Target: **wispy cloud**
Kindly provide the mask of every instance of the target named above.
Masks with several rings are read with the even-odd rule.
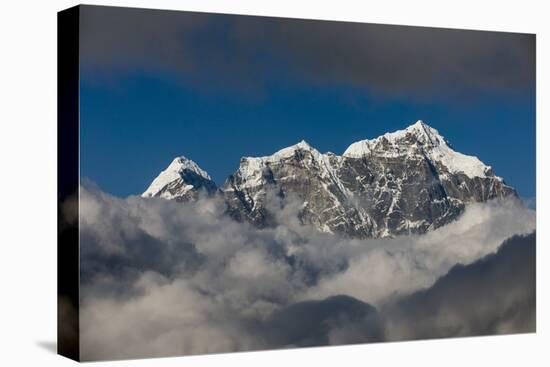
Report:
[[[295,217],[299,203],[285,202],[278,218],[279,226],[260,230],[246,223],[239,223],[225,217],[223,202],[203,197],[195,203],[183,204],[160,199],[116,198],[93,188],[81,187],[81,270],[82,274],[81,309],[81,341],[83,358],[87,360],[223,352],[280,347],[374,341],[431,336],[462,335],[438,330],[439,322],[426,323],[419,334],[410,334],[413,327],[396,330],[391,320],[409,316],[396,311],[409,294],[434,286],[416,305],[434,304],[440,288],[462,285],[464,297],[489,287],[499,280],[494,275],[486,279],[480,276],[481,265],[466,266],[473,272],[469,282],[461,281],[463,274],[454,270],[444,275],[457,264],[471,264],[486,255],[494,254],[502,242],[515,234],[526,234],[535,230],[535,213],[514,202],[494,202],[469,206],[459,220],[424,236],[362,241],[336,237],[299,224]],[[508,263],[511,269],[502,286],[493,288],[503,305],[527,295],[509,289],[519,289],[531,280],[527,277],[514,278],[513,274],[524,274],[531,265],[529,257]],[[463,301],[460,308],[452,308],[455,323],[476,321]],[[506,313],[496,306],[495,313],[502,322],[498,330],[509,332],[527,329],[512,322],[507,324]],[[497,259],[484,262],[489,273],[498,267],[493,262],[509,261],[509,255],[498,255]],[[483,314],[489,319],[493,309],[486,307]],[[451,307],[453,302],[440,300],[442,307]]]

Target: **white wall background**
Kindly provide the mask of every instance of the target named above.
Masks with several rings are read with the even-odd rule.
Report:
[[[75,363],[54,353],[56,333],[56,11],[78,4],[74,1],[53,0],[43,1],[13,1],[2,1],[0,43],[0,316],[0,366],[63,366]],[[499,337],[484,337],[280,351],[98,363],[99,366],[216,366],[220,365],[251,366],[304,365],[337,366],[343,364],[449,366],[480,365],[549,365],[550,326],[549,279],[550,256],[547,248],[549,232],[548,196],[546,192],[548,181],[549,138],[550,29],[545,1],[538,0],[508,1],[503,0],[453,1],[422,0],[354,1],[342,0],[326,2],[315,1],[251,0],[130,0],[126,1],[92,1],[99,5],[113,5],[323,19],[537,33],[537,178],[538,242],[537,271],[538,313],[537,334]]]

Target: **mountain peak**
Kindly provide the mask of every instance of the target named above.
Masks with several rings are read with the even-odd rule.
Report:
[[[426,124],[421,120],[420,120],[404,129],[386,133],[376,138],[363,140],[351,144],[342,155],[350,157],[359,157],[370,154],[372,151],[377,149],[381,143],[388,142],[393,146],[405,145],[410,144],[410,136],[414,136],[413,144],[417,142],[428,148],[433,148],[439,146],[447,146],[447,143],[443,136],[435,129]]]
[[[238,169],[228,177],[222,189],[218,188],[207,173],[191,160],[183,156],[176,157],[170,164],[152,183],[143,195],[185,202],[198,200],[203,195],[223,195],[228,215],[238,220],[247,220],[261,228],[275,223],[277,219],[271,211],[271,191],[281,198],[289,197],[302,207],[298,217],[301,223],[313,225],[322,232],[343,234],[352,237],[364,238],[383,237],[411,233],[423,233],[446,224],[459,216],[468,202],[479,202],[516,195],[514,190],[476,157],[463,154],[454,150],[436,130],[419,119],[413,124],[400,130],[384,134],[374,139],[358,141],[350,146],[341,156],[330,153],[322,154],[304,140],[263,157],[242,157]]]
[[[181,186],[178,190],[187,192],[194,188],[198,188],[202,186],[208,186],[209,191],[215,185],[207,172],[203,170],[192,160],[184,156],[179,156],[171,161],[169,166],[156,177],[148,188],[142,195],[144,197],[150,197],[159,196],[167,198],[172,198],[173,194],[166,191],[168,187],[175,186]]]
[[[417,122],[407,127],[404,131],[415,134],[419,134],[421,135],[425,134],[429,134],[435,131],[437,131],[425,123],[421,120],[418,120]]]
[[[297,150],[305,150],[310,152],[315,155],[321,154],[317,150],[304,140],[302,139],[301,141],[293,145],[283,148],[269,156],[257,157],[243,157],[242,160],[249,161],[268,162],[272,162],[277,161],[284,158],[292,157]]]
[[[302,206],[298,215],[301,223],[313,225],[322,232],[343,234],[347,236],[363,238],[382,237],[412,233],[420,234],[444,225],[457,218],[463,211],[466,203],[483,201],[515,195],[514,190],[508,186],[477,158],[454,151],[446,142],[437,130],[419,120],[413,124],[398,131],[388,133],[370,140],[362,140],[351,145],[342,156],[320,153],[303,140],[266,157],[246,158],[242,159],[238,170],[226,180],[223,191],[231,216],[239,220],[245,219],[262,228],[278,221],[271,211],[270,192],[274,189],[279,198],[288,197]]]
[[[417,120],[414,124],[410,125],[407,129],[423,129],[427,127],[427,128],[431,128],[430,126],[423,122],[425,121],[421,120]]]
[[[296,145],[295,143],[294,147],[308,150],[313,148],[303,139],[298,143]]]
[[[274,155],[280,155],[280,154],[284,155],[285,152],[293,152],[296,150],[302,150],[315,151],[316,149],[314,148],[308,143],[303,139],[302,140],[295,144],[282,149],[274,153]]]
[[[394,134],[402,132],[410,133],[430,144],[436,146],[442,144],[446,144],[445,140],[438,131],[425,123],[421,120],[418,120],[416,123],[411,125],[404,130],[396,132]]]
[[[165,171],[170,171],[175,172],[179,174],[183,173],[186,170],[191,171],[204,178],[211,180],[211,178],[208,173],[200,168],[193,160],[189,159],[184,156],[179,156],[174,159]]]
[[[443,136],[435,129],[426,124],[421,120],[420,120],[404,129],[384,134],[376,138],[359,141],[352,144],[347,148],[343,155],[350,158],[359,158],[373,155],[387,157],[401,157],[424,156],[446,167],[450,172],[455,173],[461,172],[471,178],[476,177],[486,177],[492,168],[482,163],[477,157],[467,155],[454,151]]]

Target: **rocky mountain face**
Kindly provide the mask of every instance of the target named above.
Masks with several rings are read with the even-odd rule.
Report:
[[[239,169],[228,178],[220,192],[225,198],[228,213],[237,220],[247,220],[259,227],[275,225],[274,208],[282,197],[300,205],[299,218],[302,223],[312,225],[321,231],[359,238],[372,238],[393,236],[403,234],[420,234],[447,224],[457,218],[463,211],[466,203],[477,202],[517,195],[514,190],[477,158],[456,152],[438,131],[420,121],[403,130],[385,134],[377,138],[354,143],[340,156],[330,153],[322,154],[304,141],[265,157],[243,157]],[[164,171],[144,194],[185,201],[195,199],[197,191],[203,189],[212,194],[217,190],[208,175],[197,166],[201,180],[192,181],[190,177]]]

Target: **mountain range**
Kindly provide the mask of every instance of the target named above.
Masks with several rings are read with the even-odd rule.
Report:
[[[350,145],[342,155],[322,153],[304,141],[280,150],[269,156],[241,158],[239,168],[229,176],[222,187],[218,187],[207,173],[191,160],[182,156],[177,158],[155,178],[142,197],[157,197],[185,202],[197,200],[201,193],[208,196],[219,195],[225,200],[227,214],[239,221],[247,221],[261,228],[278,224],[274,210],[279,199],[290,199],[300,205],[298,217],[301,223],[311,225],[321,231],[356,238],[377,238],[408,234],[421,234],[442,226],[458,218],[468,203],[518,196],[516,191],[495,174],[492,169],[477,158],[455,151],[450,144],[438,131],[420,120],[405,129],[385,134],[374,139],[358,141]]]

